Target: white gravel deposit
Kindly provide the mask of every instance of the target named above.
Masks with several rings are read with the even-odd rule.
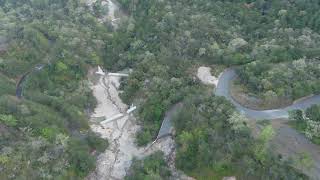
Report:
[[[219,79],[211,74],[211,69],[210,67],[206,67],[202,66],[198,68],[197,75],[198,79],[203,83],[207,85],[213,85],[217,86],[218,82]]]
[[[135,134],[140,127],[136,124],[136,120],[133,115],[129,115],[125,113],[128,108],[129,107],[120,100],[118,90],[120,83],[119,84],[120,77],[107,76],[103,77],[101,76],[96,84],[92,83],[91,88],[95,97],[97,98],[98,104],[92,116],[91,130],[101,135],[102,138],[107,139],[110,144],[106,151],[98,156],[96,170],[89,175],[86,179],[93,180],[112,180],[123,179],[127,171],[130,167],[133,157],[136,157],[140,159],[149,155],[156,151],[163,151],[166,159],[176,179],[191,179],[177,171],[174,166],[175,148],[175,144],[171,136],[161,139],[152,145],[153,146],[148,145],[145,147],[140,148],[135,145]],[[103,117],[108,118],[120,113],[124,113],[125,116],[121,118],[102,125],[92,122],[98,117]]]

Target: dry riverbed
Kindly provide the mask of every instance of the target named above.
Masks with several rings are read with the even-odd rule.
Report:
[[[97,119],[106,119],[123,112],[124,115],[129,106],[123,103],[119,97],[119,90],[118,92],[120,78],[110,76],[100,77],[95,74],[95,70],[91,70],[89,73],[89,79],[93,93],[97,100],[98,104],[92,115],[91,122],[91,129],[95,132],[101,135],[102,138],[107,139],[110,144],[108,149],[98,157],[96,170],[89,175],[86,179],[93,180],[112,180],[123,179],[131,164],[133,157],[141,159],[157,151],[163,151],[167,162],[172,172],[174,179],[180,179],[184,180],[191,179],[175,169],[174,163],[175,155],[175,144],[173,139],[169,136],[159,140],[151,146],[151,145],[141,148],[137,147],[135,143],[135,135],[139,128],[133,115],[126,114],[123,118],[102,124],[97,123]],[[103,0],[102,5],[108,7],[108,13],[98,20],[102,22],[110,21],[114,28],[117,28],[120,19],[122,20],[127,17],[121,12],[119,7],[114,1],[108,0]],[[88,0],[87,5],[91,7],[96,0]]]
[[[94,71],[90,71],[89,77],[94,77],[99,79],[95,81],[90,79],[91,84],[91,88],[95,97],[97,98],[98,104],[92,115],[91,122],[91,129],[95,132],[101,135],[101,137],[108,140],[110,144],[108,149],[98,157],[96,170],[89,175],[87,179],[94,180],[115,179],[113,180],[123,179],[127,171],[130,167],[133,157],[141,159],[151,154],[156,151],[163,151],[166,159],[170,167],[175,178],[173,179],[189,179],[185,176],[182,173],[177,171],[174,166],[175,148],[175,143],[171,137],[167,137],[159,140],[150,147],[150,145],[140,148],[135,145],[135,133],[141,128],[136,124],[136,120],[133,115],[126,115],[119,119],[101,124],[97,123],[96,120],[100,118],[106,119],[114,116],[120,113],[125,113],[128,108],[128,106],[122,102],[119,96],[119,90],[118,92],[120,78],[112,76],[98,77],[94,73]]]

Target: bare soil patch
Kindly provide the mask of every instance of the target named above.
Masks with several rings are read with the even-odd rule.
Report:
[[[286,160],[290,159],[294,162],[293,166],[298,169],[302,171],[313,179],[316,179],[320,177],[320,146],[314,144],[302,134],[289,126],[288,123],[289,120],[285,119],[276,119],[272,120],[266,121],[264,123],[271,124],[274,129],[276,133],[273,139],[270,144],[272,148],[276,153],[281,155],[282,158]],[[260,133],[263,127],[263,123],[255,121],[250,121],[250,124],[253,129],[253,133],[255,137]],[[302,155],[307,155],[311,160],[311,166],[309,167],[300,163],[299,162]]]

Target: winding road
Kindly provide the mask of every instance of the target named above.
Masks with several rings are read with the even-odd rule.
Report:
[[[309,107],[314,104],[320,104],[320,95],[315,95],[293,104],[287,107],[278,109],[266,110],[255,110],[244,107],[233,99],[230,94],[230,87],[231,83],[237,76],[234,68],[227,68],[221,75],[219,79],[219,81],[215,91],[215,95],[219,96],[223,96],[234,104],[239,111],[247,115],[247,117],[254,119],[269,119],[288,118],[288,111],[296,109],[305,109]]]
[[[44,64],[38,64],[29,71],[22,75],[17,84],[16,89],[16,97],[20,99],[22,98],[23,94],[23,84],[26,80],[29,75],[36,71],[38,71],[42,70],[45,66]]]
[[[280,128],[277,128],[277,134],[272,143],[275,145],[275,151],[281,154],[285,157],[295,157],[299,154],[306,152],[312,158],[313,162],[313,167],[309,168],[302,168],[302,171],[306,174],[312,179],[319,179],[320,175],[320,148],[316,145],[311,142],[302,134],[291,128],[284,122],[282,123],[276,120],[271,123],[280,123]],[[244,107],[233,99],[230,94],[230,87],[231,83],[237,76],[234,68],[227,68],[221,75],[215,91],[215,95],[219,96],[223,96],[234,104],[239,111],[243,113],[249,118],[256,120],[266,119],[270,120],[277,119],[281,119],[285,121],[286,118],[288,118],[288,111],[296,109],[305,109],[309,107],[314,104],[320,104],[320,95],[316,95],[309,97],[291,105],[284,108],[268,110],[255,110]],[[296,168],[301,169],[301,166]]]

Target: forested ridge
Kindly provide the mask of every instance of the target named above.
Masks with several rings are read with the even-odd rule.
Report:
[[[160,126],[161,119],[164,112],[169,106],[183,97],[183,92],[189,93],[193,87],[197,87],[197,82],[193,81],[190,71],[192,66],[201,63],[226,66],[237,66],[239,76],[238,80],[244,87],[249,94],[277,105],[281,99],[291,102],[302,97],[319,93],[319,82],[318,78],[319,72],[319,33],[318,13],[319,1],[208,1],[204,0],[198,1],[155,1],[119,1],[131,14],[133,18],[115,34],[112,42],[106,46],[106,57],[103,62],[109,67],[134,67],[133,73],[125,83],[122,98],[129,103],[136,97],[146,97],[139,115],[144,125],[144,129],[139,136],[138,141],[143,144],[155,137],[156,131]]]
[[[205,94],[188,97],[182,109],[177,115],[174,121],[177,133],[176,139],[177,145],[177,149],[176,166],[197,179],[221,179],[225,176],[235,176],[239,179],[303,179],[307,178],[292,168],[292,162],[283,159],[272,152],[272,147],[269,143],[275,134],[271,126],[265,126],[257,138],[253,138],[251,131],[248,125],[248,119],[243,115],[236,111],[233,105],[220,97],[209,97]]]
[[[46,0],[35,0],[11,1],[1,0],[0,4],[1,38],[3,47],[0,57],[0,135],[1,140],[0,163],[0,179],[77,179],[85,177],[95,166],[95,156],[107,147],[107,143],[101,139],[89,129],[88,120],[85,110],[94,108],[96,102],[85,80],[88,68],[100,62],[103,45],[103,40],[108,34],[108,25],[102,25],[98,23],[94,11],[90,10],[85,4],[75,0],[66,1]],[[21,76],[40,64],[44,65],[43,70],[31,72],[22,84],[23,90],[23,96],[20,100],[15,95],[16,83]]]
[[[141,103],[138,117],[143,127],[137,137],[138,144],[145,144],[155,138],[165,111],[173,104],[184,99],[191,104],[197,104],[189,99],[188,94],[202,95],[198,90],[207,91],[193,78],[192,69],[200,64],[212,65],[216,67],[226,67],[237,66],[238,80],[251,95],[274,104],[283,99],[291,102],[302,97],[319,93],[318,79],[319,71],[319,22],[318,1],[228,1],[210,1],[206,0],[194,1],[179,0],[173,1],[158,1],[154,0],[128,1],[119,1],[133,18],[115,34],[113,41],[106,48],[108,58],[104,59],[106,65],[112,67],[133,67],[133,72],[128,80],[124,80],[122,99],[128,103],[135,102]],[[229,106],[227,102],[220,102],[222,107],[208,107],[209,115],[202,115],[204,103],[201,98],[198,106],[193,105],[187,106],[179,122],[175,124],[176,130],[177,153],[176,166],[189,175],[202,179],[231,175],[235,175],[241,179],[264,179],[281,177],[285,179],[303,179],[308,177],[301,176],[292,167],[292,162],[285,162],[262,145],[260,140],[256,141],[252,139],[252,133],[236,134],[226,121],[231,118],[232,111],[227,113],[227,117],[219,114],[225,106]],[[242,116],[233,115],[236,122]],[[242,149],[249,154],[237,151],[245,147],[249,149]],[[249,143],[244,146],[243,142]]]
[[[130,76],[121,83],[121,98],[127,104],[134,104],[138,106],[137,119],[142,128],[137,135],[136,143],[141,146],[152,142],[156,137],[165,113],[174,103],[183,102],[183,108],[174,120],[176,131],[174,138],[177,144],[176,167],[188,175],[201,179],[215,178],[220,179],[224,176],[235,176],[240,179],[308,179],[300,171],[293,168],[292,162],[284,160],[272,152],[268,144],[274,133],[270,126],[265,127],[257,139],[253,138],[244,116],[237,112],[232,104],[223,98],[214,96],[211,89],[201,84],[194,76],[195,69],[201,64],[220,68],[236,66],[239,77],[237,81],[247,93],[261,99],[272,102],[282,98],[291,101],[312,94],[318,94],[320,90],[319,80],[320,70],[319,58],[320,54],[320,2],[316,0],[237,0],[118,0],[124,10],[130,17],[115,30],[110,23],[98,21],[107,10],[101,8],[101,0],[89,7],[84,0],[0,0],[0,142],[0,179],[84,179],[95,167],[96,156],[107,148],[108,144],[91,131],[88,124],[88,116],[85,112],[92,110],[97,103],[89,88],[86,76],[89,69],[94,66],[100,65],[109,70],[132,69]],[[157,153],[143,160],[135,160],[125,179],[170,179],[171,175],[161,153]],[[30,71],[38,64],[45,65],[42,70],[31,73],[23,84],[23,96],[20,100],[15,95],[16,84],[23,74]],[[307,126],[304,122],[296,125],[306,130]],[[308,128],[313,133],[311,138],[318,139],[318,134]],[[295,117],[302,117],[303,113],[298,111]],[[313,107],[313,111],[319,111],[318,107]]]

